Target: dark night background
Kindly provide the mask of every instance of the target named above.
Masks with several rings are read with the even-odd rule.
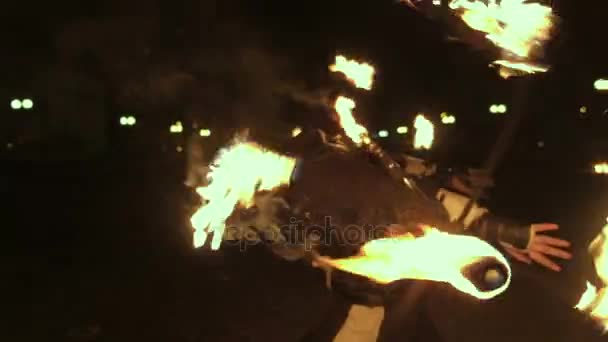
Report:
[[[316,271],[278,261],[258,250],[246,258],[229,250],[213,254],[191,251],[188,232],[189,198],[183,183],[187,151],[178,152],[195,125],[213,130],[211,137],[202,140],[207,159],[240,128],[249,127],[259,141],[277,144],[289,137],[294,126],[336,129],[323,102],[341,92],[355,98],[358,117],[373,131],[388,129],[392,134],[381,142],[392,150],[403,150],[412,135],[394,135],[396,126],[410,125],[416,113],[423,112],[436,123],[437,141],[432,151],[422,156],[453,166],[481,166],[513,111],[523,107],[525,116],[496,176],[497,184],[487,204],[498,213],[525,221],[551,221],[561,224],[561,236],[573,240],[576,257],[559,275],[534,267],[520,271],[511,290],[529,293],[526,303],[509,301],[510,295],[468,311],[448,304],[442,314],[448,318],[441,331],[447,341],[517,340],[586,341],[595,336],[582,316],[571,310],[593,273],[585,249],[608,217],[608,177],[592,174],[593,162],[608,159],[608,98],[593,89],[595,79],[608,77],[607,52],[603,30],[608,3],[601,1],[554,0],[552,6],[560,18],[556,34],[543,59],[552,66],[550,72],[521,79],[502,80],[489,65],[496,54],[472,33],[456,29],[439,7],[421,14],[396,1],[213,1],[169,0],[46,1],[23,0],[3,4],[1,13],[0,96],[0,148],[5,232],[3,293],[9,320],[0,333],[9,341],[295,341],[319,321],[327,293]],[[378,71],[372,92],[357,91],[326,69],[337,53],[371,62]],[[33,110],[13,110],[9,104],[14,99],[32,98]],[[490,114],[488,108],[495,103],[506,103],[511,111],[502,117]],[[457,117],[455,126],[440,125],[439,114],[446,111]],[[135,115],[138,124],[125,128],[118,123],[122,115]],[[178,120],[184,123],[184,134],[169,134],[169,125]]]

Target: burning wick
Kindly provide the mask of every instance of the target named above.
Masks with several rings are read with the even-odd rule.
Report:
[[[337,269],[366,277],[378,283],[385,284],[402,279],[409,279],[428,280],[448,283],[458,290],[480,299],[490,299],[502,293],[508,288],[511,278],[511,272],[508,262],[500,252],[487,243],[477,238],[469,236],[450,235],[431,227],[423,227],[423,236],[415,237],[410,234],[370,241],[363,246],[358,256],[342,259],[333,259],[319,256],[316,261],[320,265],[330,266]]]

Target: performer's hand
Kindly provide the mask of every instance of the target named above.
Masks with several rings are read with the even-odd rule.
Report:
[[[519,250],[507,244],[501,243],[505,249],[511,256],[519,261],[529,264],[535,262],[553,271],[557,272],[561,272],[561,267],[549,258],[553,257],[566,260],[572,259],[572,254],[565,250],[570,246],[570,242],[565,240],[542,234],[542,232],[558,230],[559,226],[555,224],[546,223],[544,224],[534,224],[531,226],[532,232],[532,238],[527,250]]]

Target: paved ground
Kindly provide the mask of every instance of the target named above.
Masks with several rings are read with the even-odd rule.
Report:
[[[185,222],[184,192],[180,188],[176,171],[166,165],[141,161],[119,167],[104,162],[60,164],[43,166],[7,164],[8,176],[0,185],[8,191],[5,200],[6,215],[3,219],[8,238],[4,247],[8,282],[2,284],[10,314],[6,341],[250,341],[296,341],[323,318],[330,295],[324,288],[320,274],[302,265],[277,260],[261,250],[252,250],[246,254],[229,250],[217,254],[195,253],[189,248]],[[561,275],[550,274],[536,268],[519,269],[514,284],[507,294],[493,301],[481,304],[450,290],[439,291],[427,303],[440,335],[446,341],[585,341],[600,340],[589,321],[570,308],[582,291],[589,261],[581,251],[601,227],[602,215],[608,215],[607,180],[582,176],[546,175],[530,176],[530,170],[513,169],[500,179],[501,191],[496,192],[495,203],[504,213],[527,219],[549,219],[562,223],[565,236],[575,238],[578,259],[567,266]],[[534,192],[524,191],[532,185]]]

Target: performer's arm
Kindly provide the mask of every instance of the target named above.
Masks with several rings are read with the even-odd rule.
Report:
[[[512,256],[519,261],[527,263],[535,262],[555,271],[561,271],[560,267],[549,258],[553,257],[564,259],[569,259],[573,256],[565,250],[571,245],[568,241],[541,234],[545,232],[559,229],[558,225],[549,223],[545,224],[520,225],[491,214],[488,210],[472,202],[464,195],[445,189],[440,189],[437,193],[437,198],[449,212],[450,222],[461,221],[467,232],[493,244],[499,244]]]

